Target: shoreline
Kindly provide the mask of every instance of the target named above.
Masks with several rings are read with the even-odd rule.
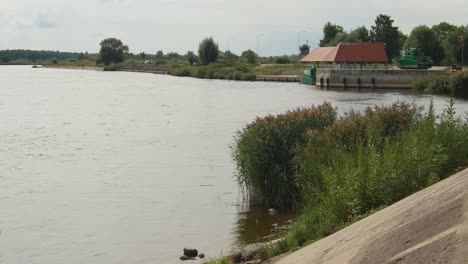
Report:
[[[52,65],[43,65],[38,68],[60,69],[64,69],[81,70],[85,70],[100,71],[104,71],[104,67],[94,66],[70,66]]]

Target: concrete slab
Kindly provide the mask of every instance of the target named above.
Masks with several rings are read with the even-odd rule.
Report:
[[[460,264],[468,264],[468,169],[466,169],[383,210],[315,243],[289,255],[274,263],[281,264],[373,264],[437,264],[441,263]]]

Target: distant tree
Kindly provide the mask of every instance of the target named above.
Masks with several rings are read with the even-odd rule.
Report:
[[[349,33],[349,42],[369,42],[370,38],[369,33],[369,31],[364,25],[353,30]]]
[[[79,56],[78,60],[84,60],[86,58],[84,53],[80,53]]]
[[[304,44],[300,46],[299,49],[299,53],[301,57],[303,57],[310,53],[310,45],[306,44]]]
[[[232,52],[228,50],[224,52],[220,57],[229,62],[236,61],[238,58],[238,56]]]
[[[464,26],[461,26],[452,31],[447,34],[443,42],[443,46],[445,53],[446,57],[444,61],[445,64],[461,64],[462,46],[462,42],[460,37],[463,36],[464,41],[463,45],[465,49],[464,56],[464,63],[466,64],[468,61],[468,25]]]
[[[330,46],[330,42],[334,39],[338,33],[340,33],[344,32],[342,27],[338,25],[332,24],[331,22],[327,22],[324,26],[323,28],[323,32],[324,36],[323,37],[320,41],[319,46],[321,47]]]
[[[158,50],[156,54],[156,58],[159,59],[163,59],[164,58],[164,54],[162,50]]]
[[[195,55],[193,51],[188,51],[187,56],[188,61],[190,65],[194,65],[194,64],[198,63],[198,59],[196,55]]]
[[[256,53],[249,49],[243,52],[242,52],[241,56],[245,59],[248,64],[257,64],[258,62],[258,57]]]
[[[375,20],[375,26],[371,26],[370,37],[371,42],[384,42],[385,44],[387,55],[390,60],[396,56],[399,52],[401,48],[401,42],[399,38],[400,36],[399,32],[398,27],[393,26],[393,20],[387,15],[380,14]]]
[[[409,36],[406,40],[404,44],[404,48],[418,48],[422,50],[427,56],[431,56],[433,60],[436,64],[440,63],[444,57],[444,51],[441,43],[433,31],[428,27],[424,25],[421,25],[414,28],[411,32]]]
[[[289,64],[290,62],[290,60],[288,56],[284,55],[285,56],[276,57],[275,60],[275,64]]]
[[[121,40],[114,38],[107,38],[109,39],[104,39],[100,44],[101,48],[99,53],[98,62],[108,65],[111,63],[119,63],[124,61],[124,55],[129,52],[128,46],[124,45]]]
[[[198,53],[199,57],[199,60],[202,65],[206,65],[217,61],[219,53],[219,49],[218,44],[214,41],[212,37],[208,37],[210,38],[205,38],[199,45]]]
[[[170,52],[166,54],[166,57],[170,59],[178,59],[182,57],[182,55],[181,55],[176,52]]]
[[[335,37],[335,38],[330,41],[327,46],[337,46],[339,43],[344,42],[355,42],[350,39],[350,35],[346,32],[339,32]]]
[[[446,22],[442,22],[437,25],[432,26],[431,29],[434,33],[438,39],[438,40],[442,42],[450,32],[453,32],[457,27],[453,25]]]
[[[146,56],[145,52],[142,52],[138,55],[143,59],[147,58],[146,57]]]

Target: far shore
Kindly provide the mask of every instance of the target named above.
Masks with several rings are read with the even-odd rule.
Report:
[[[43,68],[47,68],[62,69],[68,69],[85,70],[102,71],[104,70],[104,67],[94,66],[75,66],[57,65],[44,65],[39,67]]]

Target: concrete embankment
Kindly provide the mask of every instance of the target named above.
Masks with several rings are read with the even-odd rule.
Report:
[[[437,264],[441,263],[460,264],[468,264],[468,169],[467,169],[411,196],[340,231],[283,258],[275,263],[280,264],[380,264]]]
[[[444,69],[440,70],[401,70],[397,69],[379,70],[338,69],[318,69],[316,76],[316,86],[326,88],[366,88],[375,89],[381,88],[388,89],[390,88],[405,89],[411,88],[414,81],[427,79],[433,76],[447,74],[447,70]]]

